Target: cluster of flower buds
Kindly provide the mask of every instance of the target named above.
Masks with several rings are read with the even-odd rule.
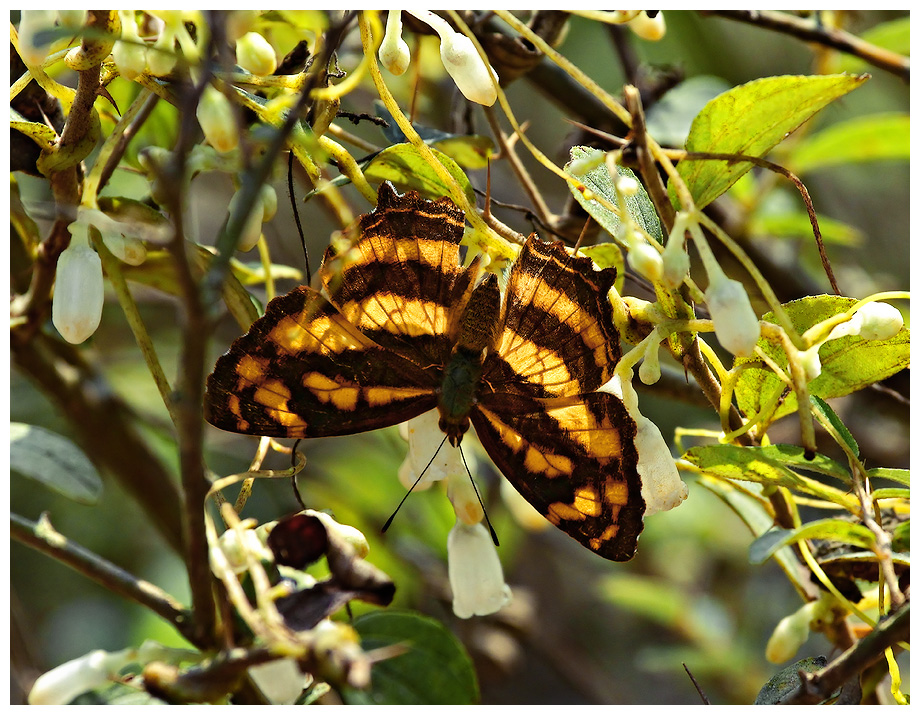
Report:
[[[458,449],[443,441],[444,437],[438,426],[438,412],[430,411],[408,422],[409,453],[400,470],[400,479],[408,489],[424,470],[422,478],[428,487],[434,481],[445,480],[448,494],[456,515],[456,522],[448,537],[448,573],[453,595],[453,612],[461,618],[494,613],[510,601],[511,593],[505,582],[498,554],[489,532],[483,524],[484,512]],[[435,449],[437,454],[432,462]]]
[[[468,100],[488,106],[493,105],[497,98],[496,83],[498,79],[494,69],[482,59],[470,38],[454,30],[444,19],[429,11],[407,10],[409,14],[433,28],[440,36],[440,56],[446,70],[462,93]],[[408,46],[401,37],[400,11],[389,11],[384,38],[378,53],[381,64],[394,74],[401,75],[407,70],[410,56]]]

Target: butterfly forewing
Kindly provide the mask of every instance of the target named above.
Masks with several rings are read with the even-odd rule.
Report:
[[[608,559],[625,561],[634,555],[645,509],[637,467],[635,440],[636,427],[621,401],[613,395],[603,392],[574,397],[536,398],[510,393],[495,393],[482,400],[470,416],[480,441],[494,463],[515,488],[549,521],[591,550]]]
[[[309,287],[303,286],[270,302],[264,315],[220,358],[206,384],[205,417],[213,425],[229,431],[271,437],[315,437],[348,434],[396,424],[435,407],[438,375],[383,349],[351,325],[324,297]]]
[[[593,392],[610,379],[620,355],[618,338],[607,293],[613,285],[615,269],[595,270],[590,259],[570,256],[561,243],[547,244],[532,236],[526,243],[511,270],[503,306],[503,326],[494,351],[488,358],[483,375],[484,382],[503,386],[495,390],[519,390],[535,396],[567,396]]]
[[[473,273],[461,267],[459,248],[464,222],[463,213],[447,200],[433,202],[422,199],[413,192],[398,197],[391,185],[385,183],[379,188],[377,209],[360,219],[352,248],[337,257],[328,253],[321,272],[326,292],[345,318],[378,344],[422,365],[444,365],[457,334],[457,321],[470,292]]]

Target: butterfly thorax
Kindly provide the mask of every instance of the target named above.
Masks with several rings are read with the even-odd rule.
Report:
[[[473,291],[460,319],[457,342],[445,367],[441,388],[438,395],[438,407],[440,414],[439,428],[445,433],[453,446],[459,445],[463,435],[469,428],[469,416],[480,381],[486,351],[494,344],[500,309],[500,295],[496,274],[487,274]]]

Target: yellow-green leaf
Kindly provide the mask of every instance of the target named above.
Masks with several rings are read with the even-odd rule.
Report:
[[[364,175],[370,182],[379,183],[389,180],[401,189],[414,189],[427,198],[436,199],[451,195],[449,190],[432,167],[412,144],[398,144],[386,148],[377,154],[364,169]],[[460,185],[470,203],[475,204],[475,194],[466,175],[454,160],[436,149],[430,150]]]
[[[694,120],[686,145],[687,151],[738,154],[762,157],[798,127],[831,102],[853,90],[868,79],[868,75],[822,75],[818,76],[784,76],[761,78],[734,88],[710,101]],[[702,208],[722,194],[739,178],[753,167],[752,163],[709,160],[684,160],[678,164],[678,172],[688,187],[698,208]],[[669,193],[675,206],[679,205],[673,185],[669,185]]]
[[[807,384],[810,393],[824,399],[844,396],[890,376],[910,366],[910,331],[904,326],[894,337],[886,340],[869,341],[858,336],[847,336],[828,341],[820,348],[821,374]],[[739,407],[747,416],[753,416],[776,401],[777,395],[783,394],[783,385],[779,378],[756,357],[736,359],[735,366],[750,365],[741,374],[736,385],[736,395]],[[795,328],[799,333],[828,318],[845,312],[855,303],[856,299],[840,296],[821,295],[811,296],[786,303],[784,307]],[[767,423],[796,411],[797,405],[795,393],[790,391],[772,413],[765,418]],[[778,346],[762,338],[757,344],[782,368],[786,368],[788,363],[785,352]],[[771,312],[762,316],[766,322],[776,322]]]
[[[841,164],[887,160],[897,160],[910,161],[910,116],[902,113],[886,113],[859,117],[835,124],[804,139],[789,157],[788,168],[798,174]]]

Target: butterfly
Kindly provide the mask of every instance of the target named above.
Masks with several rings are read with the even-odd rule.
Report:
[[[401,196],[387,181],[379,187],[377,208],[358,219],[348,249],[327,248],[319,274],[323,291],[304,285],[270,301],[263,316],[219,358],[206,386],[205,417],[213,426],[236,433],[286,438],[319,437],[350,434],[395,425],[433,409],[439,410],[439,425],[451,444],[458,447],[470,425],[499,471],[550,522],[602,557],[623,562],[634,555],[645,509],[637,467],[636,424],[617,395],[597,390],[611,378],[621,352],[608,294],[616,275],[615,268],[596,269],[590,259],[571,255],[560,242],[544,243],[535,234],[528,238],[509,270],[503,293],[495,273],[481,273],[479,256],[464,267],[459,254],[465,216],[448,198],[430,201],[411,191]]]

